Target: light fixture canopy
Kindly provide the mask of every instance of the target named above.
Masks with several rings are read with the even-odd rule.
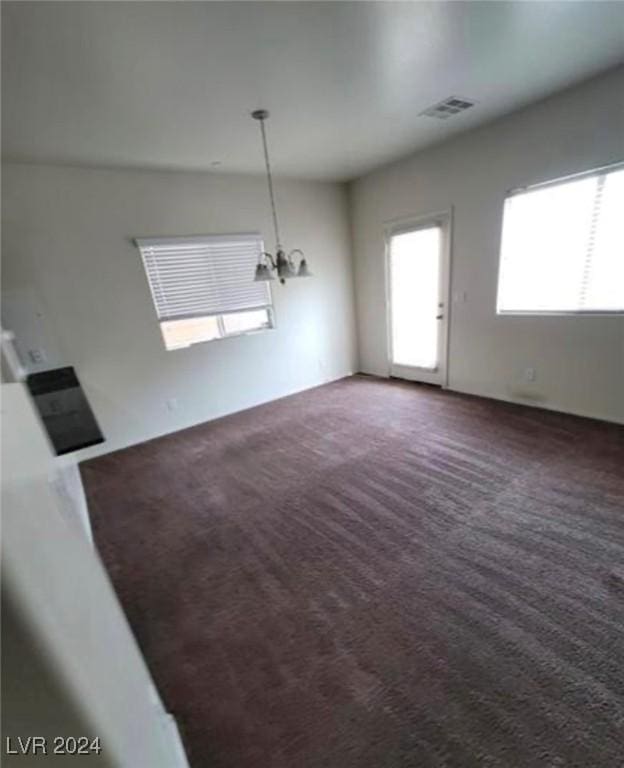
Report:
[[[258,109],[251,113],[252,118],[260,122],[262,140],[273,223],[275,239],[275,256],[268,252],[259,253],[259,259],[255,273],[255,281],[270,281],[275,279],[275,272],[283,285],[287,279],[298,277],[310,277],[311,273],[308,267],[307,262],[301,249],[295,248],[287,254],[283,248],[279,234],[279,228],[267,142],[266,136],[265,121],[269,116],[268,110]],[[295,254],[300,254],[301,258],[297,267],[292,259]]]

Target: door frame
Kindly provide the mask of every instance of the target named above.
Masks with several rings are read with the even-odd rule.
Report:
[[[421,215],[397,218],[384,222],[384,270],[385,288],[387,373],[388,377],[393,377],[392,322],[391,310],[390,251],[391,238],[395,235],[436,225],[440,226],[442,239],[441,299],[446,322],[440,341],[440,364],[444,366],[441,381],[436,381],[439,375],[427,369],[405,366],[406,379],[426,383],[438,383],[443,388],[448,388],[451,314],[452,239],[453,225],[453,207],[444,210]]]

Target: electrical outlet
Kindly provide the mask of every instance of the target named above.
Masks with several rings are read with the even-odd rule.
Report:
[[[524,377],[526,382],[534,382],[536,379],[536,372],[535,368],[530,367],[525,369]]]
[[[45,352],[41,349],[29,349],[28,352],[28,356],[31,363],[36,364],[43,364],[46,360]]]
[[[166,401],[166,406],[168,411],[172,412],[178,409],[179,405],[178,400],[177,398],[171,398]]]

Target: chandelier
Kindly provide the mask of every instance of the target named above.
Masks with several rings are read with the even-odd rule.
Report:
[[[262,109],[251,112],[251,117],[260,122],[262,140],[273,223],[276,247],[275,248],[275,256],[268,252],[259,253],[259,261],[256,268],[255,281],[271,281],[275,279],[275,273],[283,285],[288,278],[310,277],[311,275],[303,252],[298,248],[291,251],[287,255],[281,244],[269,157],[265,126],[265,121],[269,116],[269,111]],[[297,253],[300,257],[298,268],[294,262],[293,258]]]

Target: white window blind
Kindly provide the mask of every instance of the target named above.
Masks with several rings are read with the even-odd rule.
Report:
[[[498,313],[577,313],[624,312],[624,166],[613,167],[511,193],[505,201],[498,292]]]
[[[162,322],[192,318],[215,316],[248,310],[264,309],[271,306],[270,291],[267,282],[254,282],[254,275],[259,253],[264,249],[260,234],[249,234],[170,238],[140,238],[135,241],[142,257],[158,318]]]

